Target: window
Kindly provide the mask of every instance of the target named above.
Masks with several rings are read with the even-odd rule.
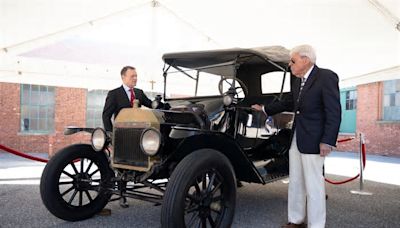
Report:
[[[354,110],[356,109],[357,99],[357,91],[353,90],[349,91],[346,91],[346,105],[345,109],[348,110]]]
[[[206,96],[221,95],[218,89],[218,84],[222,78],[221,77],[217,75],[211,74],[205,72],[201,72],[199,75],[199,79],[197,96]],[[231,79],[227,79],[227,83],[223,83],[222,86],[222,93],[226,92],[226,91],[230,88],[225,86],[229,85],[230,86],[232,85],[228,83],[232,83],[234,81]],[[236,86],[236,88],[240,86],[238,82],[236,81],[235,80]]]
[[[221,79],[221,76],[214,74],[209,73],[202,71],[188,70],[184,68],[183,69],[187,75],[185,75],[180,72],[169,72],[167,80],[166,89],[167,95],[166,93],[167,98],[185,98],[199,96],[212,96],[221,95],[218,89],[218,84]],[[196,79],[198,76],[198,82],[196,86]],[[195,90],[197,85],[197,91]]]
[[[21,94],[20,93],[21,101],[21,132],[30,133],[48,133],[54,131],[54,113],[55,101],[54,97],[55,95],[55,91],[54,87],[49,86],[37,85],[21,84],[20,88]]]
[[[101,127],[103,126],[102,117],[102,112],[104,107],[106,95],[107,97],[107,90],[91,90],[87,92],[86,121],[86,127],[90,127],[93,128],[97,127]]]
[[[280,93],[282,88],[282,84],[284,75],[284,72],[278,71],[276,72],[270,72],[262,75],[261,77],[262,89],[262,94]],[[289,92],[290,90],[290,75],[291,74],[287,73],[286,74],[284,85],[283,92]]]
[[[383,120],[392,121],[400,120],[400,79],[395,80],[385,81],[384,84],[383,109]]]

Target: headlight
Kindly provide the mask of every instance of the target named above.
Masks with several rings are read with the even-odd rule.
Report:
[[[228,106],[232,104],[233,100],[233,98],[229,95],[225,95],[223,98],[223,102],[225,106]]]
[[[101,151],[105,148],[106,144],[107,138],[105,131],[101,128],[96,128],[92,133],[91,142],[92,146],[95,151]]]
[[[145,129],[141,136],[140,145],[142,149],[143,152],[150,156],[154,156],[158,152],[161,142],[161,134],[157,129],[153,128],[147,128],[149,129]]]

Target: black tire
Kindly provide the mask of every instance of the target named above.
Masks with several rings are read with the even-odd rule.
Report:
[[[161,223],[162,227],[170,228],[191,227],[230,227],[232,223],[234,215],[236,198],[236,180],[233,168],[228,158],[220,152],[209,149],[203,149],[194,152],[186,156],[177,166],[172,174],[165,193],[161,215]]]
[[[77,221],[89,218],[102,210],[108,202],[111,196],[111,192],[106,188],[111,186],[111,179],[113,172],[109,167],[107,156],[104,152],[95,152],[90,145],[84,144],[75,144],[67,147],[61,150],[53,157],[50,160],[45,167],[41,177],[40,188],[40,192],[43,203],[50,212],[57,217],[69,221]]]

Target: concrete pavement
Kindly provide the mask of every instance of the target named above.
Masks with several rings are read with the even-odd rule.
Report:
[[[121,208],[115,201],[106,206],[112,210],[111,216],[96,216],[87,220],[73,223],[60,220],[48,212],[41,201],[38,184],[44,163],[28,161],[22,158],[18,158],[13,155],[0,153],[0,227],[148,227],[160,227],[160,207],[149,203],[136,200],[129,200],[130,207],[126,209]],[[374,194],[371,196],[351,195],[350,190],[356,190],[360,187],[358,180],[342,185],[336,185],[326,184],[329,197],[327,204],[327,227],[399,227],[400,219],[398,215],[400,211],[400,159],[375,156],[368,156],[365,174],[366,180],[364,184],[364,189]],[[278,227],[287,220],[287,185],[283,180],[265,185],[253,184],[244,184],[244,187],[238,189],[236,212],[233,227]],[[354,176],[358,171],[358,162],[356,154],[348,153],[332,153],[326,160],[326,166],[327,178],[335,180],[342,180],[349,176]],[[377,179],[382,182],[369,181]]]

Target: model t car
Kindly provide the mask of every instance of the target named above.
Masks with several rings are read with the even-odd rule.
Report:
[[[60,150],[46,165],[41,180],[40,191],[43,202],[49,211],[59,218],[70,221],[82,220],[90,217],[101,211],[109,201],[119,200],[122,207],[127,205],[127,198],[143,200],[162,205],[161,220],[162,227],[230,227],[234,217],[237,185],[238,181],[263,184],[287,177],[288,173],[288,153],[293,113],[283,113],[267,118],[263,112],[253,110],[249,107],[255,103],[271,103],[287,97],[291,76],[287,73],[289,58],[289,50],[279,46],[270,47],[174,53],[165,54],[163,58],[165,65],[163,70],[164,84],[163,103],[160,96],[153,101],[153,109],[135,108],[123,109],[115,118],[112,132],[106,132],[101,128],[92,129],[82,128],[68,128],[65,133],[70,134],[82,131],[91,131],[91,144],[75,144]]]

